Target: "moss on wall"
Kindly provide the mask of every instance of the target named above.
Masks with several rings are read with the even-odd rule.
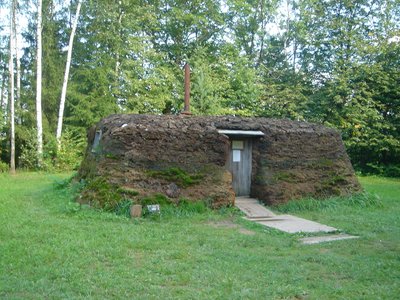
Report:
[[[156,178],[164,179],[170,182],[174,182],[176,184],[181,187],[187,187],[196,184],[200,183],[202,179],[204,179],[205,175],[201,173],[198,173],[190,174],[178,167],[171,167],[166,169],[154,171],[154,170],[147,171],[146,174],[151,177]]]

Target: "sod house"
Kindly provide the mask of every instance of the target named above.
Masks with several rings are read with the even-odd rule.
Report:
[[[126,115],[112,115],[102,120],[88,131],[88,148],[78,174],[80,179],[86,181],[86,187],[81,196],[81,201],[102,206],[113,205],[122,199],[128,198],[134,201],[154,195],[162,194],[172,201],[187,200],[206,200],[213,208],[233,204],[236,196],[250,196],[258,199],[267,204],[273,205],[308,196],[322,197],[347,194],[361,189],[346,152],[339,131],[319,125],[302,122],[262,118],[245,118],[229,116],[146,115]]]

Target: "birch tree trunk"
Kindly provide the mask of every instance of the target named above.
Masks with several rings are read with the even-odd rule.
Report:
[[[7,101],[5,96],[4,95],[6,87],[6,80],[7,66],[5,66],[3,71],[2,74],[2,83],[1,87],[0,102],[0,107],[3,111],[4,113],[4,117],[6,114],[6,109],[7,105],[5,102]]]
[[[118,87],[118,82],[120,66],[120,56],[119,45],[116,47],[118,47],[116,53],[116,61],[115,68],[116,82],[117,82],[116,87]],[[118,33],[121,37],[121,35],[122,19],[124,14],[121,8],[122,3],[120,0],[118,3],[118,11],[119,9],[118,16]]]
[[[14,97],[14,40],[15,31],[14,33],[15,15],[15,10],[16,0],[12,0],[10,6],[10,44],[9,67],[9,86],[10,100],[9,98],[10,106],[10,126],[11,130],[10,135],[10,165],[10,173],[15,175],[15,120]]]
[[[36,98],[36,106],[37,128],[37,149],[38,161],[38,165],[40,168],[42,164],[43,150],[43,138],[42,115],[42,0],[38,0],[37,9],[38,14],[37,15],[37,67]]]
[[[60,149],[61,143],[62,128],[63,124],[63,119],[65,104],[66,95],[69,75],[71,61],[73,45],[74,37],[76,30],[80,12],[81,5],[82,1],[79,0],[77,6],[75,17],[72,28],[70,36],[68,50],[67,54],[67,58],[64,77],[61,96],[59,109],[57,129],[56,133],[57,145],[58,149]]]
[[[12,0],[15,1],[15,5],[14,9],[15,9],[13,16],[13,22],[14,40],[14,44],[16,64],[16,100],[17,106],[18,108],[20,104],[21,84],[21,65],[20,60],[18,54],[18,49],[19,45],[18,40],[18,28],[16,20],[17,19],[18,7],[18,1],[16,0]]]

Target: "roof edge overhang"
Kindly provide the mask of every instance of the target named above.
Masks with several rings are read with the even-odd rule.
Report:
[[[265,135],[262,131],[246,130],[236,130],[222,129],[218,129],[218,133],[226,135],[231,136],[253,137],[261,137]]]

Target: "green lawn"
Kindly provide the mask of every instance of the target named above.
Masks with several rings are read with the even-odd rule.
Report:
[[[378,194],[383,203],[383,207],[339,206],[334,209],[322,209],[310,211],[298,211],[299,215],[339,228],[348,233],[359,235],[361,239],[339,241],[316,245],[302,245],[297,240],[299,236],[286,234],[245,221],[231,211],[188,215],[183,215],[173,218],[134,221],[108,213],[85,209],[74,212],[74,206],[69,203],[73,196],[69,189],[54,189],[54,181],[68,176],[25,173],[12,177],[0,174],[0,299],[82,298],[105,299],[110,298],[133,299],[380,299],[398,299],[400,294],[400,181],[363,176],[360,180],[367,191]]]

